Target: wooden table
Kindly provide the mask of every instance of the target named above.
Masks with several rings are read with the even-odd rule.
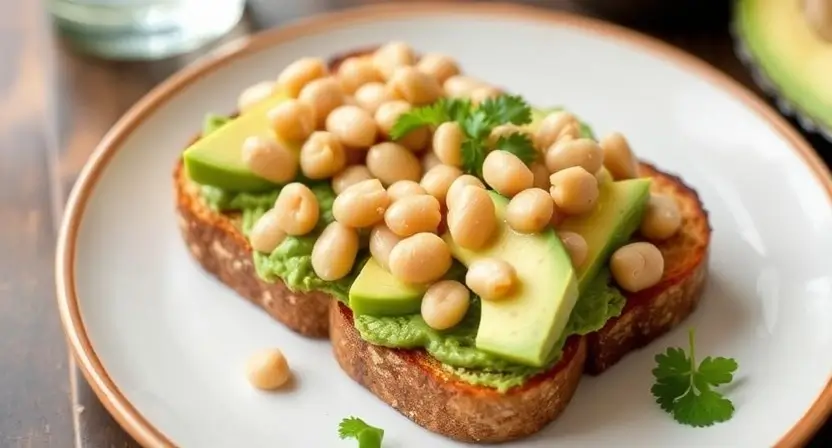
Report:
[[[137,446],[106,413],[68,357],[54,301],[53,263],[55,234],[65,200],[75,178],[99,139],[121,114],[153,86],[209,48],[195,54],[151,63],[119,63],[102,61],[73,54],[54,35],[39,1],[0,0],[0,206],[0,389],[0,447],[130,447]],[[696,54],[753,88],[749,76],[733,55],[726,25],[728,17],[709,14],[708,26],[684,30],[674,25],[675,32],[652,27],[644,30]],[[247,17],[225,40],[324,9],[344,7],[361,1],[320,1],[252,0]],[[809,136],[810,143],[829,161],[832,156],[832,146],[816,136]],[[588,13],[570,0],[541,2],[553,7]],[[812,444],[831,446],[832,427],[829,423]]]

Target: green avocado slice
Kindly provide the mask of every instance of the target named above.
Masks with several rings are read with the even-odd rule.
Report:
[[[377,316],[393,316],[419,313],[423,296],[426,290],[425,285],[413,285],[404,283],[398,280],[388,271],[377,262],[374,258],[370,257],[351,286],[349,292],[349,306],[354,313],[358,315],[367,314]]]
[[[512,295],[499,301],[482,301],[481,317],[476,339],[476,347],[517,363],[538,367],[544,366],[555,343],[562,335],[578,296],[578,284],[568,253],[552,229],[536,234],[521,234],[514,231],[503,221],[509,200],[495,192],[488,191],[495,205],[499,226],[493,242],[484,250],[474,251],[463,248],[456,244],[449,232],[443,236],[455,258],[467,266],[477,260],[485,258],[499,258],[511,264],[516,270],[521,285]]]
[[[608,260],[614,250],[625,244],[640,225],[649,196],[651,181],[648,177],[620,181],[599,183],[599,199],[593,210],[587,214],[569,217],[558,226],[559,230],[578,233],[586,240],[588,248],[587,258],[576,272],[581,292],[595,277],[601,268]]]
[[[202,137],[186,149],[183,154],[184,164],[190,179],[199,184],[212,186],[233,192],[248,192],[255,193],[274,189],[277,185],[254,174],[245,164],[242,157],[243,142],[250,136],[270,136],[278,138],[275,134],[268,118],[268,111],[287,99],[282,95],[276,95],[266,99],[249,111],[228,122],[209,134]],[[283,142],[294,150],[299,151],[299,144]]]

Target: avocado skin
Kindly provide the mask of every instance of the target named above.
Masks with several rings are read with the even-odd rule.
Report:
[[[796,106],[785,112],[792,114],[794,108],[801,117],[810,119],[826,131],[827,138],[832,138],[832,76],[828,75],[832,64],[821,63],[832,50],[832,42],[826,40],[813,28],[804,14],[801,2],[794,0],[737,0],[734,5],[734,31],[741,44],[739,56],[767,82],[757,82],[764,90],[776,97],[781,97]]]

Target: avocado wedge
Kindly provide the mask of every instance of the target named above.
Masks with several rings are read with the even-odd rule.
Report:
[[[474,251],[459,247],[448,232],[443,237],[448,244],[453,256],[467,266],[481,258],[499,258],[511,264],[516,270],[520,285],[512,294],[498,301],[482,301],[481,318],[476,338],[476,347],[521,364],[537,367],[543,366],[555,343],[562,335],[578,296],[578,282],[568,254],[555,232],[550,229],[537,234],[521,234],[514,231],[503,221],[509,200],[495,192],[489,191],[496,210],[499,224],[493,242],[483,250]]]
[[[248,112],[233,119],[209,134],[202,137],[185,150],[183,156],[184,164],[190,179],[199,184],[217,187],[230,192],[248,192],[255,193],[274,189],[277,185],[254,174],[245,164],[242,157],[243,142],[250,136],[271,136],[277,138],[268,118],[268,111],[287,99],[284,95],[278,94],[268,98]],[[289,147],[299,151],[299,144],[283,142]]]

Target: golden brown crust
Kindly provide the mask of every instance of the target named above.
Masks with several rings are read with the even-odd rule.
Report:
[[[328,335],[328,311],[330,296],[322,292],[298,293],[290,291],[283,282],[266,283],[256,274],[253,263],[251,248],[241,231],[239,215],[216,213],[203,202],[194,186],[188,179],[180,160],[174,171],[176,206],[180,231],[191,254],[204,269],[245,298],[261,307],[273,317],[291,329],[305,336],[322,338]]]
[[[493,389],[473,386],[463,382],[442,369],[435,360],[422,351],[390,349],[369,344],[361,338],[353,323],[351,310],[337,302],[330,310],[330,335],[336,360],[348,375],[395,409],[426,429],[463,442],[495,443],[521,438],[537,432],[560,415],[572,398],[581,377],[586,354],[584,338],[574,337],[567,341],[562,360],[552,369],[531,379],[528,383],[502,394]]]
[[[653,177],[652,192],[671,195],[676,199],[683,217],[682,227],[674,237],[657,244],[665,258],[665,272],[659,284],[647,290],[634,294],[627,294],[627,304],[620,317],[609,321],[603,329],[587,336],[588,350],[587,373],[598,374],[610,367],[631,351],[644,346],[673,328],[693,312],[699,302],[708,274],[707,264],[711,230],[706,212],[695,191],[684,184],[679,178],[659,171],[650,164],[641,163],[640,175]]]

